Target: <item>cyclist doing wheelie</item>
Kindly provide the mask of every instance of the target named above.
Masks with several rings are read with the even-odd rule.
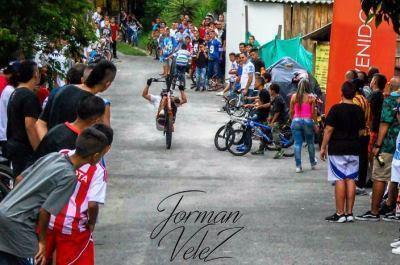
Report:
[[[157,109],[156,118],[156,124],[158,130],[164,130],[164,126],[166,114],[164,112],[164,108],[166,101],[166,94],[164,90],[160,95],[149,94],[149,89],[154,79],[150,77],[147,81],[145,88],[143,89],[142,96],[144,98],[148,101]],[[183,86],[179,86],[180,93],[180,97],[171,96],[173,105],[171,104],[173,115],[173,122],[176,118],[177,108],[188,102],[187,101],[187,97]]]

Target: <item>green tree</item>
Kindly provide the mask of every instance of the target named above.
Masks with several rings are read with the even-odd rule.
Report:
[[[387,22],[391,22],[393,26],[394,31],[398,34],[400,34],[400,0],[361,0],[363,10],[368,17],[371,18],[375,17],[375,21],[377,28],[383,21]]]
[[[211,12],[217,14],[223,13],[226,9],[226,0],[146,0],[144,4],[145,14],[143,21],[147,29],[152,21],[158,16],[159,16],[163,19],[169,24],[172,22],[179,20],[181,15],[188,15],[195,23],[197,25],[202,21],[207,13]]]
[[[4,65],[11,59],[19,58],[23,57],[27,58],[31,57],[38,48],[38,43],[43,48],[50,52],[55,49],[60,49],[68,42],[68,55],[74,57],[79,56],[81,47],[87,46],[91,40],[96,39],[90,17],[88,15],[93,6],[88,0],[46,0],[36,1],[14,0],[11,1],[2,1],[0,8],[0,13],[3,14],[0,18],[0,65]]]
[[[181,15],[187,15],[191,18],[193,18],[195,13],[195,11],[200,2],[199,0],[171,0],[164,8],[163,12],[162,13],[162,18],[169,24],[176,21],[180,18]]]

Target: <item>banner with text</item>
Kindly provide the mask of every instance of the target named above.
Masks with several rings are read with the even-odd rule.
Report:
[[[378,67],[383,74],[390,78],[394,73],[396,50],[396,35],[391,25],[383,21],[377,29],[375,26],[375,20],[371,20],[366,23],[366,17],[362,10],[360,1],[335,0],[334,7],[333,21],[331,35],[329,67],[326,101],[326,112],[333,105],[337,103],[341,100],[341,86],[345,79],[345,72],[352,69],[368,72],[369,67],[373,66]]]

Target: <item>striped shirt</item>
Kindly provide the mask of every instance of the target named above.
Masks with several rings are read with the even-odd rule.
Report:
[[[364,135],[366,136],[369,135],[370,131],[371,117],[370,105],[368,101],[363,95],[359,94],[357,94],[354,98],[352,102],[360,107],[361,107],[364,112],[364,117],[366,124],[366,131]]]

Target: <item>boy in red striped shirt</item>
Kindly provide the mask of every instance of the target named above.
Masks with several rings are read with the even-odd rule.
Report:
[[[76,170],[78,182],[75,188],[75,190],[68,203],[57,216],[52,215],[50,220],[46,238],[46,256],[49,261],[55,251],[61,255],[56,255],[56,265],[65,265],[69,264],[80,265],[94,265],[94,244],[92,236],[95,226],[99,209],[99,204],[104,204],[106,195],[107,177],[107,172],[101,162],[93,166],[86,164]],[[113,137],[112,129],[102,124],[96,124],[93,127],[102,132],[107,136],[108,142],[108,150],[110,149]],[[59,152],[71,154],[75,151],[63,150]]]

